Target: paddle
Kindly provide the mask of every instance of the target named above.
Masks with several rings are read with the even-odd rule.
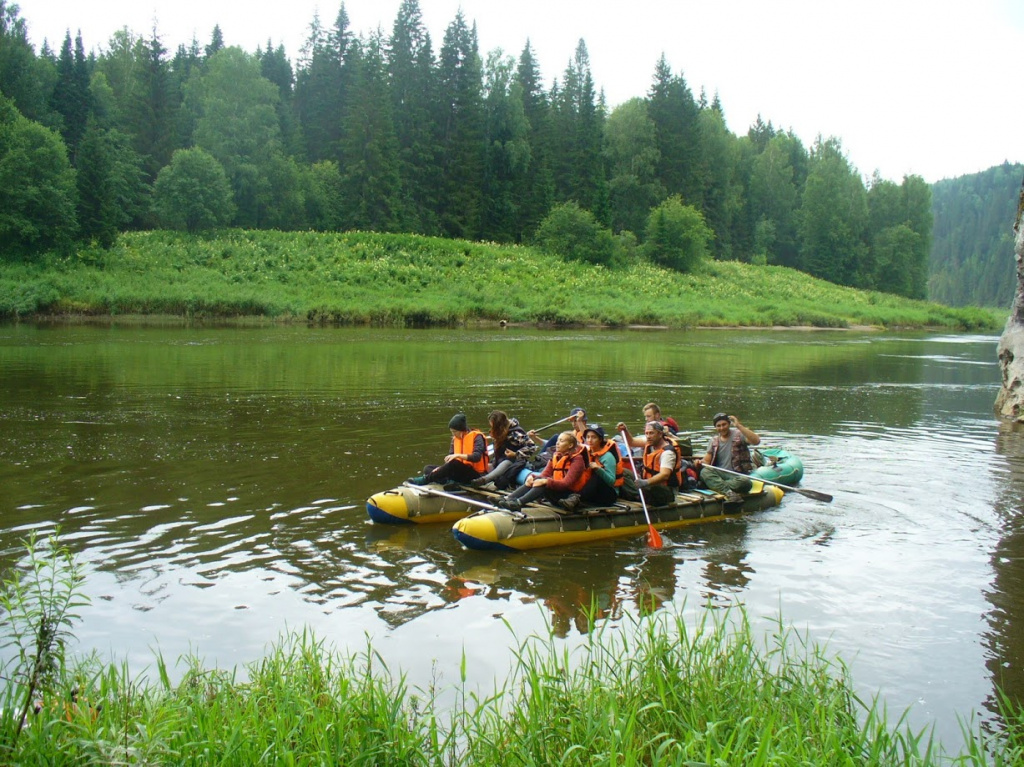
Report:
[[[571,420],[573,416],[568,416],[546,425],[533,430],[534,431],[539,432],[545,430],[563,422]]]
[[[663,543],[660,535],[654,527],[651,521],[642,489],[637,488],[639,493],[644,514],[648,524],[649,529],[648,538],[648,545],[652,548],[659,549],[663,547]],[[636,475],[636,470],[631,450],[626,450],[627,454],[632,471]],[[624,428],[621,433],[624,441],[626,441],[626,432]]]
[[[719,472],[745,477],[763,482],[764,483],[776,486],[788,491],[792,491],[813,499],[828,503],[832,502],[834,496],[812,490],[805,489],[787,485],[764,478],[748,475],[708,464],[704,464],[704,466]]]
[[[459,501],[474,506],[493,511],[509,511],[485,502],[450,493],[444,491],[422,486],[403,483],[406,487],[425,494],[437,496]]]

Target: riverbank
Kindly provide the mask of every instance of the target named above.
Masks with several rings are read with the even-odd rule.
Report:
[[[249,231],[231,230],[212,235],[194,236],[171,232],[124,233],[110,250],[85,247],[69,257],[48,256],[37,262],[0,264],[0,316],[8,319],[161,316],[191,320],[289,322],[420,327],[477,324],[691,328],[695,327],[942,328],[953,330],[999,330],[1006,316],[998,310],[949,307],[833,285],[788,268],[731,262],[707,262],[694,274],[679,274],[639,261],[618,270],[566,261],[534,248],[396,234]]]
[[[977,720],[965,721],[963,749],[951,755],[899,717],[893,724],[882,707],[858,699],[844,664],[784,627],[763,640],[756,639],[743,615],[708,610],[694,627],[679,616],[655,615],[620,628],[591,624],[585,643],[572,652],[551,634],[522,640],[507,680],[496,680],[493,695],[466,689],[465,671],[437,670],[439,677],[463,680],[454,688],[410,689],[401,670],[387,668],[370,643],[361,653],[342,654],[305,630],[284,636],[265,657],[241,670],[209,669],[197,657],[182,659],[188,668],[179,684],[171,683],[165,659],[157,658],[158,679],[131,678],[123,668],[89,659],[64,671],[17,733],[13,717],[0,717],[0,748],[5,762],[24,764],[86,763],[267,764],[337,763],[374,765],[645,764],[985,765],[1018,763],[1024,752],[1024,724],[1019,713],[1004,712],[1007,729],[995,736]],[[20,711],[19,687],[5,684],[4,710]],[[454,693],[454,707],[439,702]]]

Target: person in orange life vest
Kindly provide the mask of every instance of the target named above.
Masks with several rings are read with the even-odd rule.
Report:
[[[480,487],[494,481],[501,490],[515,483],[514,475],[525,465],[525,461],[536,451],[536,447],[520,424],[517,419],[508,417],[503,411],[495,410],[488,417],[493,450],[488,472],[469,483],[475,487]]]
[[[624,461],[620,455],[614,441],[607,439],[604,430],[598,425],[588,425],[584,432],[584,441],[591,471],[591,476],[580,492],[580,500],[586,505],[607,506],[614,504],[618,499],[617,488],[622,486],[624,475]],[[571,496],[562,503],[563,507],[574,506]]]
[[[479,430],[468,428],[466,414],[459,412],[450,420],[449,427],[452,435],[451,448],[442,465],[438,466],[430,465],[426,466],[422,476],[409,479],[408,483],[420,485],[450,481],[461,483],[467,483],[481,476],[487,469],[487,454],[485,438]]]
[[[527,477],[526,483],[495,504],[511,510],[518,510],[525,504],[542,498],[555,503],[575,493],[579,493],[589,478],[590,472],[585,459],[585,451],[579,447],[574,432],[566,431],[559,434],[555,447],[555,452],[540,474],[532,474]]]
[[[678,424],[674,418],[663,416],[659,406],[653,401],[646,404],[643,409],[643,414],[645,423],[649,421],[655,420],[663,422],[669,429],[673,435],[677,434],[679,430]]]
[[[636,481],[636,487],[643,492],[646,500],[650,505],[667,505],[675,502],[675,491],[679,486],[680,458],[675,444],[666,437],[667,427],[660,421],[648,421],[645,426],[645,437],[644,448],[639,469],[641,476]],[[627,444],[638,445],[639,440],[631,436],[624,423],[620,423],[617,428],[620,432],[625,430]]]
[[[753,468],[749,447],[760,443],[760,436],[741,424],[736,417],[725,413],[716,413],[713,422],[716,432],[703,459],[696,462],[700,471],[700,479],[707,488],[725,495],[730,502],[743,501],[739,493],[748,492],[751,488],[751,482],[748,478],[714,471],[712,465],[749,475]]]

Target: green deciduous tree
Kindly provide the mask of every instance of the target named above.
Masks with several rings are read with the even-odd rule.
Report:
[[[187,103],[195,118],[194,144],[204,149],[215,157],[228,175],[234,193],[238,225],[258,228],[268,224],[268,209],[282,201],[275,198],[275,189],[270,177],[272,168],[276,167],[281,155],[280,127],[277,115],[278,88],[260,74],[259,60],[238,48],[230,47],[221,50],[206,62],[205,73],[189,81],[187,92]]]
[[[60,136],[49,129],[23,116],[10,100],[0,95],[0,254],[32,254],[53,247],[64,247],[70,243],[76,231],[75,203],[76,199],[75,173],[70,164],[65,146]]]
[[[864,238],[868,218],[866,192],[861,178],[851,166],[842,149],[840,140],[834,137],[823,139],[819,137],[811,153],[810,168],[803,194],[799,226],[800,244],[800,268],[813,275],[837,284],[854,285],[858,283],[859,263],[866,254],[867,248]]]
[[[342,176],[337,163],[330,161],[321,161],[312,165],[303,173],[304,187],[305,218],[308,226],[317,231],[333,231],[341,229],[343,225],[344,188]]]
[[[226,225],[230,222],[234,214],[231,186],[222,165],[208,152],[199,147],[175,152],[169,165],[160,171],[155,184],[153,204],[154,211],[161,223],[168,228],[183,229],[190,233]]]
[[[608,265],[613,265],[616,255],[616,247],[615,240],[610,230],[602,226],[590,212],[582,208],[574,201],[556,205],[543,220],[537,230],[536,241],[543,249],[569,260]]]
[[[524,188],[531,161],[529,137],[530,127],[525,115],[520,85],[514,80],[515,60],[506,56],[498,49],[489,56],[486,71],[485,103],[486,115],[486,157],[484,187],[484,207],[481,224],[481,238],[504,242],[517,240],[519,236],[520,206],[520,193]]]
[[[714,234],[707,225],[702,214],[695,207],[683,204],[681,197],[674,194],[650,212],[647,223],[643,250],[646,256],[655,263],[680,272],[692,272],[705,257]]]
[[[604,152],[609,170],[609,186],[612,229],[642,233],[649,211],[665,198],[665,191],[655,173],[660,157],[657,146],[655,125],[647,113],[647,104],[643,99],[634,98],[615,108],[607,118],[604,128]]]
[[[765,232],[764,225],[769,225],[773,235],[770,242],[762,238],[755,253],[763,253],[768,263],[794,267],[797,263],[796,218],[799,200],[786,137],[780,134],[769,139],[761,153],[754,158],[751,173],[748,192],[750,212],[756,226]]]

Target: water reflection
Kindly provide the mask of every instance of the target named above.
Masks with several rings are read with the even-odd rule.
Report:
[[[1021,597],[1024,592],[1024,424],[1000,424],[995,440],[997,452],[1006,462],[995,470],[1001,475],[1000,490],[994,504],[1001,523],[1000,537],[991,556],[994,577],[991,587],[985,593],[992,607],[987,617],[988,629],[984,640],[989,652],[986,664],[995,686],[1017,697],[1024,688],[1024,601]],[[985,702],[991,712],[998,711],[998,703],[993,694]]]
[[[543,604],[556,635],[587,634],[589,618],[596,622],[621,620],[624,610],[643,615],[686,600],[723,608],[731,606],[755,573],[743,548],[744,523],[725,522],[677,530],[664,537],[664,549],[648,549],[644,535],[630,540],[597,543],[572,550],[556,549],[540,552],[496,554],[449,550],[445,544],[449,535],[435,526],[373,527],[366,537],[367,550],[379,557],[373,568],[386,578],[379,581],[373,596],[380,614],[391,626],[399,626],[426,613],[466,599],[481,598],[502,603]],[[700,574],[689,587],[681,584],[680,568],[697,569]]]

